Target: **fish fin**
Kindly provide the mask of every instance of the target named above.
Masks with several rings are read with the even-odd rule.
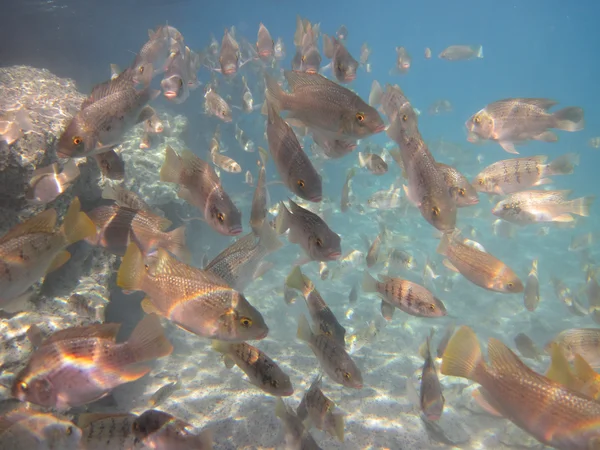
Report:
[[[262,167],[263,168],[265,167],[268,161],[269,157],[269,152],[262,147],[258,147],[260,159]]]
[[[231,344],[228,342],[216,340],[212,340],[211,344],[213,349],[223,355],[223,362],[226,368],[229,369],[233,368],[236,362],[229,356],[228,356],[231,351]]]
[[[258,231],[258,235],[259,239],[258,245],[263,249],[269,253],[271,253],[277,250],[283,246],[283,243],[279,240],[276,232],[271,226],[269,222],[265,220],[262,226]]]
[[[390,321],[393,317],[394,312],[396,308],[392,305],[382,300],[381,302],[380,309],[381,313],[385,320]]]
[[[551,345],[550,355],[551,353],[551,360],[550,365],[545,375],[549,379],[555,382],[559,383],[572,389],[576,388],[576,379],[571,369],[571,367],[560,346],[553,342]]]
[[[271,107],[278,111],[284,108],[284,102],[287,95],[283,90],[276,80],[271,76],[265,72],[265,83],[266,87],[265,92],[265,101],[263,105],[263,111],[268,112]]]
[[[306,342],[310,342],[313,336],[313,333],[306,317],[303,314],[299,317],[297,333],[297,338],[301,340]]]
[[[370,275],[367,271],[363,272],[362,284],[362,288],[363,292],[377,292],[377,280]]]
[[[373,107],[377,105],[381,104],[381,100],[383,95],[383,91],[380,84],[376,79],[372,83],[371,90],[369,95],[368,104]]]
[[[583,197],[573,200],[569,202],[570,210],[571,213],[586,217],[589,216],[591,206],[595,200],[595,196],[589,196]]]
[[[333,427],[334,433],[337,438],[340,442],[344,442],[344,430],[345,426],[344,421],[344,415],[340,413],[336,414],[332,414],[333,420]]]
[[[113,80],[118,77],[118,75],[122,72],[120,68],[117,64],[110,64],[110,69],[111,75],[110,79]]]
[[[54,271],[60,268],[61,267],[70,259],[71,255],[68,251],[64,250],[57,254],[46,271],[46,273],[49,273]]]
[[[548,175],[565,175],[572,174],[575,166],[578,166],[580,162],[580,158],[579,154],[575,153],[568,153],[558,157],[552,161],[548,166]]]
[[[581,355],[577,353],[574,358],[573,363],[574,369],[573,371],[576,377],[581,380],[584,384],[594,380],[600,376]]]
[[[296,92],[297,89],[303,87],[330,85],[334,82],[318,74],[311,74],[302,72],[286,71],[285,70],[284,75],[289,85],[292,92]]]
[[[476,47],[476,57],[481,59],[482,58],[484,57],[483,51],[483,47],[482,45],[478,45],[480,46]]]
[[[306,296],[314,287],[312,283],[302,272],[300,266],[296,265],[285,279],[285,284],[287,287],[295,289],[302,292]]]
[[[496,417],[503,417],[502,413],[491,404],[489,400],[489,396],[486,397],[483,393],[483,388],[480,387],[472,391],[472,397],[477,404],[486,412]]]
[[[534,183],[534,186],[539,186],[543,185],[550,184],[553,182],[552,179],[548,178],[543,178]]]
[[[167,233],[169,237],[169,243],[167,249],[175,255],[182,261],[188,263],[191,261],[191,254],[186,245],[186,229],[185,225],[171,231]]]
[[[117,286],[124,290],[131,291],[141,290],[142,282],[145,276],[143,256],[142,253],[135,243],[131,242],[128,246],[125,254],[122,259],[117,275]]]
[[[180,158],[185,171],[193,173],[198,176],[202,176],[205,177],[213,183],[220,184],[220,180],[218,175],[213,169],[210,164],[203,160],[199,157],[189,150],[185,150],[181,152]]]
[[[151,106],[147,105],[146,104],[138,116],[136,124],[142,123],[143,122],[151,118],[151,117],[155,115],[155,111]]]
[[[486,369],[477,337],[471,328],[463,326],[457,330],[448,343],[445,351],[442,357],[441,374],[455,376],[469,379],[478,382],[485,373]]]
[[[72,201],[65,216],[61,229],[66,239],[67,244],[71,244],[87,238],[95,237],[97,233],[96,226],[86,214],[80,211],[80,202],[78,197],[75,197]]]
[[[335,42],[334,39],[326,34],[322,34],[323,46],[323,50],[324,54],[328,59],[332,59],[334,55]]]
[[[498,142],[500,145],[506,152],[514,154],[519,154],[519,153],[515,148],[514,143],[505,141],[500,141]]]
[[[490,363],[494,370],[502,373],[513,372],[519,369],[527,369],[527,366],[520,360],[518,356],[499,340],[491,337],[488,342],[488,352]]]
[[[275,229],[278,235],[285,233],[290,227],[290,218],[291,214],[283,202],[280,202],[279,211],[276,217],[275,222]]]
[[[359,165],[362,169],[367,163],[367,161],[366,161],[364,156],[362,152],[359,151],[358,154]]]
[[[534,136],[533,139],[536,140],[544,142],[557,142],[558,140],[558,136],[553,132],[548,130],[548,131],[543,132],[538,135]]]
[[[418,200],[412,197],[412,192],[409,188],[408,186],[403,184],[403,190],[405,193],[407,198],[412,205],[417,207],[420,205],[419,204]]]
[[[115,342],[121,324],[109,323],[105,324],[96,324],[88,326],[83,326],[73,327],[57,331],[48,337],[42,344],[45,345],[66,340],[85,337],[88,338],[94,338],[107,339]]]
[[[171,354],[173,347],[165,335],[158,315],[151,314],[144,317],[135,328],[127,342],[127,346],[135,357],[137,362],[150,361]]]
[[[42,345],[44,338],[41,330],[36,324],[32,324],[29,328],[26,333],[28,339],[32,345],[36,348],[40,347]]]
[[[552,218],[552,222],[556,222],[565,223],[573,222],[574,220],[573,216],[570,214],[566,213],[554,217]]]
[[[555,112],[552,116],[554,117],[555,121],[553,128],[556,128],[565,131],[573,132],[582,130],[585,124],[583,108],[578,107],[568,107]]]
[[[165,160],[161,168],[160,173],[160,181],[176,183],[179,184],[182,170],[183,170],[183,164],[180,157],[168,144],[165,150]]]
[[[451,237],[448,233],[444,233],[441,238],[440,242],[437,248],[437,253],[446,256],[447,254],[447,250],[450,244],[450,241]]]
[[[284,420],[289,413],[285,404],[281,397],[277,397],[276,400],[275,413],[277,417]]]
[[[442,262],[443,265],[450,270],[456,273],[460,273],[460,272],[448,259],[444,259]]]
[[[152,314],[154,313],[157,314],[162,315],[162,313],[155,305],[152,301],[150,297],[145,297],[142,301],[140,305],[145,314]]]
[[[190,190],[184,187],[180,187],[179,192],[178,190],[177,196],[183,200],[191,204],[193,200],[193,196]],[[197,217],[199,218],[194,218],[186,219],[186,221],[193,220],[199,220],[205,222],[207,220],[203,217]]]
[[[48,209],[37,215],[14,227],[0,239],[0,244],[7,242],[12,239],[32,233],[53,233],[55,230],[57,218],[57,214],[55,209]]]

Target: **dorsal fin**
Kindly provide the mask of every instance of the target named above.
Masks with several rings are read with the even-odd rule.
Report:
[[[15,238],[34,233],[54,233],[56,229],[57,214],[55,209],[48,209],[37,215],[14,227],[0,239],[0,244],[4,243]]]
[[[88,326],[73,327],[55,332],[44,341],[44,345],[66,340],[80,338],[100,338],[109,339],[114,341],[120,328],[120,324],[112,323],[106,324],[96,324]]]

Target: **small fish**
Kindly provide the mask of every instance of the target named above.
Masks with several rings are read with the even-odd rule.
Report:
[[[223,38],[221,43],[221,47],[219,57],[220,71],[223,76],[230,77],[236,74],[240,66],[240,51],[239,46],[232,33],[225,29]]]
[[[396,66],[394,70],[401,74],[407,73],[411,66],[411,57],[407,51],[404,47],[396,47],[397,56],[396,61]]]
[[[291,93],[284,92],[275,79],[266,74],[265,79],[267,87],[266,98],[278,111],[290,111],[294,118],[309,128],[325,133],[331,137],[343,137],[359,139],[384,131],[385,126],[378,112],[354,93],[340,85],[318,74],[285,71],[284,75],[292,91]]]
[[[252,93],[250,89],[247,84],[245,76],[242,76],[243,89],[242,100],[242,110],[247,113],[253,112],[254,108],[254,101]]]
[[[46,204],[52,202],[68,189],[81,174],[75,160],[69,160],[63,167],[63,171],[59,173],[58,164],[54,163],[49,166],[35,170],[29,184],[30,188],[26,196],[28,201],[35,204]]]
[[[247,137],[246,133],[236,124],[235,127],[235,136],[237,141],[243,150],[247,152],[251,153],[255,151],[255,144],[251,139]]]
[[[373,241],[369,247],[365,260],[368,268],[371,268],[376,265],[379,260],[381,247],[385,240],[386,232],[385,228],[382,227],[380,232]]]
[[[303,274],[299,266],[295,266],[287,277],[285,283],[287,287],[295,289],[301,292],[305,299],[307,307],[314,324],[318,330],[316,334],[322,334],[331,338],[344,347],[345,341],[345,335],[346,331],[344,327],[340,325],[335,316],[323,299],[311,280]]]
[[[144,123],[144,130],[148,133],[160,134],[166,129],[163,122],[158,115],[152,108],[153,113]]]
[[[587,276],[587,282],[585,288],[586,294],[588,299],[589,307],[589,313],[592,318],[596,323],[600,323],[600,286],[598,283],[594,274],[588,273]]]
[[[175,392],[180,389],[182,385],[179,377],[177,380],[164,385],[159,388],[150,398],[148,402],[148,406],[153,408],[163,403],[167,399]]]
[[[48,209],[29,219],[15,226],[0,238],[0,305],[5,305],[27,291],[27,289],[46,274],[59,268],[69,260],[71,254],[64,249],[74,243],[95,235],[95,226],[86,214],[80,211],[80,201],[76,196],[72,202],[59,229],[56,228],[57,212],[53,209]]]
[[[600,148],[600,137],[593,137],[588,140],[588,145],[593,148],[597,149]]]
[[[333,72],[337,80],[341,83],[350,83],[356,78],[356,74],[359,64],[348,51],[342,42],[334,37],[323,34],[323,49],[326,57],[332,60],[331,64]]]
[[[224,355],[226,367],[230,368],[235,364],[246,373],[251,383],[267,393],[279,397],[293,395],[294,390],[288,375],[283,372],[275,362],[259,349],[244,342],[236,344],[220,341],[212,341],[213,349]]]
[[[0,114],[0,141],[4,140],[9,146],[11,145],[23,136],[26,132],[34,129],[33,123],[32,123],[26,110],[21,107],[19,109],[6,111]]]
[[[280,61],[284,59],[286,55],[286,50],[285,45],[282,38],[280,37],[279,36],[274,46],[273,53],[274,56],[277,61]]]
[[[160,180],[180,185],[178,196],[197,208],[204,213],[204,219],[214,230],[224,235],[239,235],[242,231],[241,214],[221,185],[220,179],[210,165],[188,150],[184,150],[180,157],[171,147],[167,145],[165,160],[160,172]]]
[[[89,243],[106,249],[112,253],[120,256],[124,255],[129,243],[134,242],[144,254],[148,254],[160,247],[169,251],[184,260],[188,260],[190,256],[186,246],[185,225],[169,232],[164,231],[171,225],[170,221],[164,218],[143,210],[136,210],[128,207],[115,205],[102,205],[87,213],[97,229],[97,234],[93,237],[86,239]]]
[[[489,365],[484,362],[476,335],[469,327],[463,326],[455,334],[450,341],[444,356],[441,368],[443,374],[470,379],[482,385],[490,404],[498,405],[500,414],[544,444],[561,450],[583,450],[591,448],[600,441],[600,405],[589,398],[576,393],[528,368],[512,351],[497,339],[491,337],[488,344]]]
[[[388,263],[387,261],[388,272],[397,272],[403,269],[408,270],[414,270],[417,265],[415,259],[411,254],[406,251],[399,249],[391,249],[388,254]]]
[[[350,181],[354,176],[356,171],[353,167],[347,171],[345,182],[343,186],[342,191],[340,203],[340,208],[341,212],[345,212],[349,209],[350,205],[350,199],[349,201],[350,193]]]
[[[362,348],[373,341],[380,331],[385,327],[386,323],[380,319],[370,321],[367,326],[358,330],[354,333],[346,337],[346,345],[348,348],[351,355],[358,352]]]
[[[527,279],[524,291],[524,304],[527,310],[533,312],[537,307],[540,301],[539,285],[538,274],[538,261],[536,258],[532,263],[532,267]]]
[[[268,205],[270,202],[270,198],[266,186],[266,170],[263,164],[261,165],[257,182],[253,197],[250,218],[250,224],[254,232],[258,233],[267,217],[268,209]]]
[[[540,362],[541,358],[541,353],[529,336],[523,333],[519,333],[514,339],[515,344],[518,350],[524,358],[534,359]]]
[[[131,191],[130,191],[119,185],[112,185],[107,183],[103,189],[102,194],[102,199],[114,200],[118,206],[126,207],[138,211],[142,211],[150,213],[154,213],[153,209],[137,194]]]
[[[334,338],[321,334],[314,334],[305,316],[301,315],[299,319],[297,337],[301,340],[307,343],[319,361],[322,368],[329,376],[331,380],[346,387],[357,389],[361,389],[363,385],[362,374],[352,359],[347,353],[344,348],[344,344],[339,344]]]
[[[276,400],[276,405],[275,412],[277,417],[283,422],[285,430],[284,435],[285,437],[286,449],[305,450],[321,450],[310,433],[305,427],[302,421],[290,407],[286,405],[282,399],[279,396]]]
[[[302,248],[311,259],[317,261],[326,261],[338,259],[341,255],[341,239],[339,235],[332,231],[324,221],[317,215],[301,207],[289,198],[290,210],[286,208],[284,203],[280,201],[280,211],[276,218],[276,229],[278,234],[282,234],[289,229],[290,231],[288,237],[289,241],[300,245]]]
[[[572,153],[567,153],[547,164],[548,157],[544,155],[504,160],[496,162],[488,166],[475,177],[472,184],[476,191],[491,194],[507,195],[533,187],[551,183],[549,176],[573,174],[574,166],[579,164],[579,155]]]
[[[150,371],[150,367],[146,365],[133,365],[169,355],[173,348],[164,333],[157,315],[148,315],[136,327],[127,342],[117,344],[115,340],[120,324],[103,324],[70,328],[56,332],[46,339],[39,348],[32,353],[26,366],[15,378],[12,388],[12,395],[21,401],[26,401],[45,407],[52,407],[62,410],[83,405],[102,398],[119,385],[139,379]]]
[[[245,176],[245,183],[250,186],[254,186],[254,178],[252,174],[249,170],[247,170]]]
[[[549,351],[552,343],[557,344],[564,353],[566,358],[571,363],[574,359],[576,354],[578,354],[589,363],[592,367],[596,369],[600,368],[600,328],[573,328],[561,332],[556,336],[546,345],[545,350]]]
[[[571,238],[571,242],[568,248],[569,251],[577,252],[589,249],[592,246],[597,243],[599,235],[597,232],[589,232],[582,235],[574,236]]]
[[[486,289],[498,292],[507,293],[518,293],[523,292],[524,288],[523,284],[511,268],[490,254],[469,246],[452,236],[444,234],[437,251],[441,254],[447,256],[451,267],[460,273],[471,282]]]
[[[430,48],[428,47],[426,48],[425,49],[424,54],[426,59],[430,59],[432,55],[432,52]]]
[[[433,421],[439,420],[442,414],[445,402],[434,361],[432,357],[430,348],[434,330],[431,333],[426,340],[425,355],[425,361],[423,367],[421,376],[420,399],[420,403],[421,409],[427,419]]]
[[[483,47],[480,45],[452,45],[443,50],[439,55],[439,59],[444,59],[450,61],[457,61],[475,59],[479,59],[483,58]]]
[[[379,294],[385,302],[396,308],[400,309],[408,314],[419,317],[441,317],[447,314],[444,304],[428,290],[418,284],[398,278],[394,278],[383,275],[378,276],[383,281],[378,281],[365,271],[363,275],[362,288],[364,292],[375,292]]]
[[[510,239],[516,236],[516,227],[511,223],[501,219],[496,219],[492,225],[493,235],[506,239]]]
[[[379,155],[375,154],[364,154],[361,152],[358,153],[359,163],[360,167],[366,167],[372,174],[377,175],[382,175],[388,172],[388,165]]]
[[[535,191],[523,191],[511,194],[496,204],[492,211],[493,214],[506,221],[522,226],[530,224],[545,222],[574,222],[573,214],[589,217],[591,204],[596,200],[594,196],[583,197],[572,200],[567,199],[571,192],[570,190],[552,191]]]
[[[446,326],[444,334],[440,340],[437,347],[436,352],[436,356],[441,359],[443,356],[449,341],[454,333],[455,329],[454,322]]]
[[[259,27],[256,45],[256,49],[259,56],[262,60],[268,60],[273,57],[275,49],[274,50],[275,44],[267,28],[266,28],[261,21]]]
[[[242,169],[240,165],[236,161],[231,158],[224,155],[216,151],[211,151],[211,158],[214,164],[221,169],[229,173],[241,173]]]
[[[372,50],[368,45],[367,42],[363,43],[361,47],[359,60],[361,65],[365,67],[365,69],[369,74],[371,71],[371,66],[368,61]]]
[[[352,152],[357,146],[355,141],[347,139],[339,139],[331,138],[326,135],[314,130],[313,129],[312,134],[314,143],[322,150],[326,158],[333,159],[338,159]]]
[[[349,298],[349,303],[352,305],[356,303],[358,299],[358,291],[357,284],[353,284],[353,285],[349,293],[348,300]]]
[[[313,25],[307,20],[297,19],[297,26],[294,38],[294,43],[296,46],[296,53],[292,61],[292,69],[295,71],[305,72],[311,74],[316,74],[319,70],[322,58],[319,52],[317,42],[319,34],[319,24]]]
[[[554,100],[539,98],[510,98],[493,102],[469,118],[465,124],[470,135],[476,140],[490,140],[498,142],[504,150],[510,153],[518,154],[514,144],[529,140],[537,140],[549,142],[554,142],[559,138],[548,129],[553,128],[574,132],[582,130],[584,126],[584,113],[582,108],[576,107],[568,107],[553,113],[547,112],[551,107],[557,104]]]
[[[159,249],[155,254],[144,257],[136,245],[131,242],[123,259],[117,275],[117,285],[127,291],[143,290],[147,296],[142,305],[145,312],[154,312],[170,320],[187,331],[206,338],[230,341],[238,341],[264,338],[268,333],[268,329],[261,314],[250,304],[242,294],[232,288],[220,277],[207,270],[201,270],[187,265],[175,259],[165,249]]]
[[[123,180],[125,177],[125,165],[122,157],[112,149],[102,153],[91,155],[96,161],[103,176],[109,179],[117,181]]]
[[[367,205],[372,208],[382,210],[388,210],[398,208],[402,205],[402,188],[395,188],[393,184],[388,190],[384,190],[378,191],[373,194],[369,197],[367,201]]]
[[[204,95],[205,99],[204,110],[205,114],[214,116],[227,123],[232,122],[232,113],[231,109],[229,105],[212,87],[208,87]]]
[[[326,263],[322,261],[322,262],[319,263],[319,275],[321,280],[325,280],[329,277],[330,273],[330,271]]]
[[[328,432],[332,437],[336,437],[340,442],[344,442],[344,417],[342,413],[334,413],[335,403],[327,397],[321,390],[321,385],[322,377],[320,375],[315,378],[310,387],[305,393],[296,411],[299,419],[319,429]]]
[[[267,128],[267,133],[270,152],[279,174],[283,182],[291,192],[306,200],[319,203],[322,199],[322,182],[321,177],[300,145],[293,130],[281,117],[271,103],[267,100],[268,115]]]
[[[480,203],[476,189],[469,182],[466,177],[453,167],[442,163],[436,163],[436,167],[443,177],[445,182],[448,187],[450,196],[455,201],[457,208],[470,206]]]

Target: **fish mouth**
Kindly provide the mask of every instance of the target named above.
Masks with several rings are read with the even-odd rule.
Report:
[[[322,195],[320,194],[318,195],[313,196],[308,199],[309,201],[317,203],[322,201]]]
[[[269,331],[267,327],[260,335],[253,339],[257,340],[261,340],[267,337]]]
[[[385,131],[387,127],[385,124],[383,124],[374,129],[374,133],[379,133]]]
[[[294,391],[292,387],[291,389],[289,389],[285,391],[280,395],[282,396],[289,396],[293,395]]]
[[[336,260],[340,258],[341,256],[341,252],[337,251],[336,251],[329,253],[328,258],[328,259],[332,260]]]
[[[237,68],[234,66],[230,66],[222,69],[222,71],[223,75],[232,75],[236,73],[237,72]]]
[[[142,143],[139,146],[140,149],[146,149],[150,148],[149,145]]]
[[[353,75],[347,75],[344,77],[344,81],[348,83],[351,82],[356,79],[356,74],[351,74]]]
[[[261,58],[268,58],[272,56],[272,52],[268,50],[264,50],[258,53]]]
[[[243,230],[241,225],[236,225],[238,226],[234,226],[229,229],[229,234],[234,236],[240,234],[242,231]]]
[[[162,127],[158,127],[155,129],[156,133],[162,133],[164,131],[164,127],[160,126]]]
[[[307,69],[306,68],[305,73],[312,74],[316,74],[317,72],[317,70],[313,68],[309,68],[311,69]]]
[[[166,91],[164,94],[166,98],[171,99],[173,99],[177,97],[177,93],[174,91]]]

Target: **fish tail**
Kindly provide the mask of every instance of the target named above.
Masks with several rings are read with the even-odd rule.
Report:
[[[376,280],[366,271],[364,271],[363,275],[362,286],[362,290],[365,292],[376,292],[377,290],[377,280]]]
[[[359,165],[362,169],[367,163],[367,162],[362,152],[359,151],[358,154]]]
[[[275,229],[277,234],[280,235],[284,233],[289,229],[290,225],[290,219],[291,213],[287,209],[284,203],[280,202],[279,208],[279,212],[275,220]]]
[[[439,244],[436,251],[440,254],[446,256],[447,254],[447,250],[450,244],[450,237],[448,233],[444,233],[442,236]]]
[[[558,157],[552,161],[549,165],[549,175],[565,175],[572,174],[575,166],[579,165],[580,159],[579,155],[575,153],[568,153]]]
[[[568,107],[558,111],[553,114],[555,121],[554,127],[561,130],[573,132],[582,130],[585,124],[584,117],[584,112],[582,108],[578,107]]]
[[[186,245],[186,227],[182,226],[167,233],[168,237],[168,244],[166,248],[184,262],[188,263],[191,259],[191,255]]]
[[[571,367],[559,344],[553,343],[552,342],[550,351],[551,359],[550,365],[545,375],[549,379],[572,389],[577,388],[575,376],[571,370]]]
[[[476,57],[481,59],[482,58],[484,57],[483,48],[482,44],[481,46],[480,44],[477,48],[476,46]]]
[[[227,369],[231,369],[235,364],[234,360],[229,356],[232,350],[232,344],[228,342],[216,340],[212,340],[211,345],[214,350],[223,355],[223,362]]]
[[[294,266],[294,267],[287,277],[285,281],[285,285],[289,287],[297,290],[302,292],[306,296],[314,286],[313,286],[311,281],[303,274],[299,266]]]
[[[281,419],[285,419],[288,413],[286,406],[284,402],[281,398],[282,397],[277,397],[276,400],[275,412],[276,416],[280,418]]]
[[[471,328],[463,325],[452,337],[449,341],[442,357],[441,374],[467,378],[478,383],[486,369],[482,356],[481,349],[477,337]]]
[[[370,106],[374,107],[380,104],[381,104],[381,100],[383,95],[383,91],[381,86],[379,82],[375,79],[372,83],[371,89],[369,97],[368,102]]]
[[[276,80],[271,76],[269,74],[265,74],[265,79],[266,89],[265,93],[266,99],[265,103],[267,106],[267,108],[272,107],[277,111],[284,109],[284,101],[287,95],[283,90]]]
[[[81,207],[80,200],[76,197],[75,197],[68,209],[61,229],[65,237],[67,244],[71,244],[87,238],[95,237],[97,232],[95,224],[91,220],[86,214],[80,211]]]
[[[271,226],[269,222],[266,219],[258,231],[259,242],[259,246],[269,253],[273,252],[277,250],[283,246],[282,242],[278,238],[276,231]]]
[[[306,342],[310,342],[312,338],[313,334],[307,319],[303,314],[299,318],[297,333],[297,338]]]
[[[334,43],[333,39],[326,34],[322,34],[323,46],[323,51],[325,55],[328,59],[332,59],[334,55]]]
[[[338,439],[340,442],[344,442],[344,430],[345,426],[344,421],[344,415],[342,414],[334,414],[332,415],[333,421],[333,429],[335,433],[335,435]]]
[[[569,212],[585,217],[589,216],[591,206],[595,200],[595,196],[591,195],[593,196],[588,196],[579,198],[569,201]]]
[[[575,376],[584,383],[592,382],[598,375],[586,360],[578,354],[575,355],[573,362]]]
[[[165,151],[165,160],[161,168],[160,173],[160,181],[175,183],[179,183],[183,167],[182,161],[178,154],[171,148],[168,144]]]
[[[130,243],[122,260],[117,276],[117,285],[124,290],[130,291],[141,290],[142,282],[145,274],[143,256],[140,250],[134,242]]]
[[[155,314],[151,314],[144,317],[135,328],[127,342],[128,348],[135,357],[136,362],[150,361],[171,354],[173,347],[164,333],[159,317]]]

